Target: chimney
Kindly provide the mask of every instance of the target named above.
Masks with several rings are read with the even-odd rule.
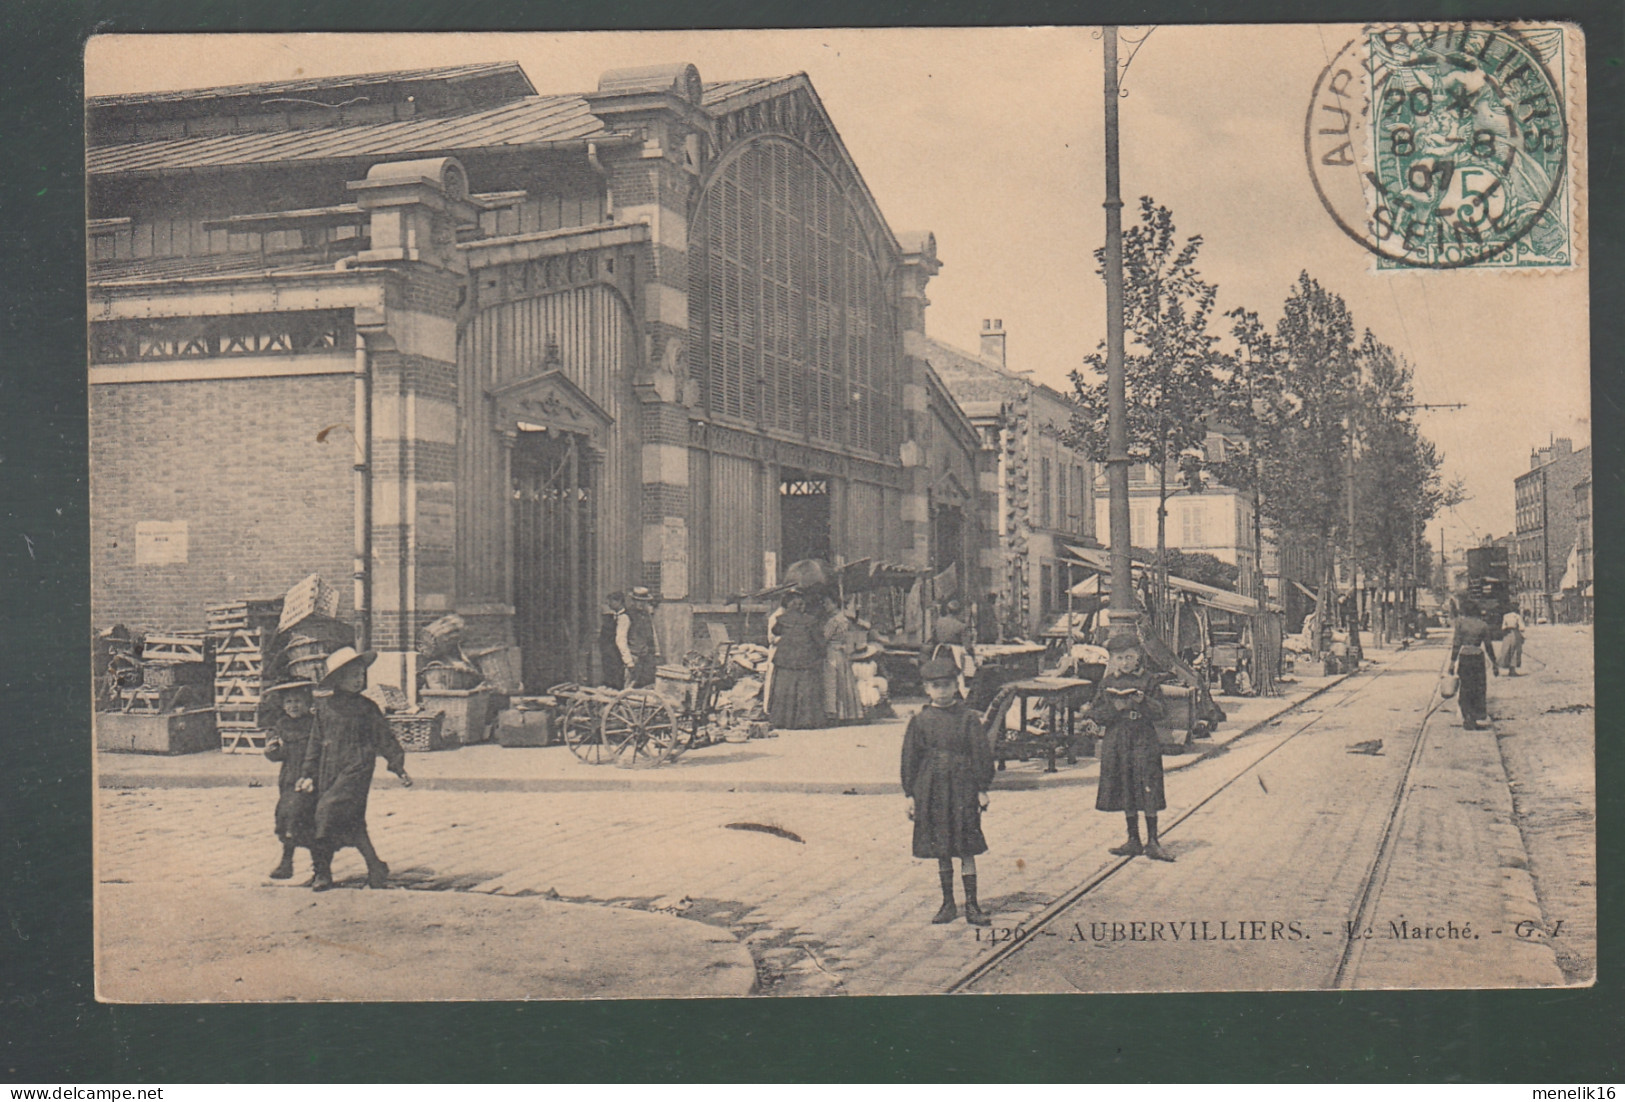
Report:
[[[1571,438],[1558,438],[1555,440],[1553,457],[1555,459],[1572,454],[1573,447]]]
[[[995,361],[1001,367],[1006,366],[1006,336],[1001,319],[984,319],[980,343],[980,354],[982,359]]]

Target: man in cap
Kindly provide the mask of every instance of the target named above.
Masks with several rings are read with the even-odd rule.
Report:
[[[374,651],[359,653],[352,647],[343,647],[329,656],[320,688],[331,689],[331,695],[317,703],[316,721],[304,760],[299,790],[316,794],[314,842],[311,847],[315,875],[311,887],[320,892],[333,887],[331,864],[335,851],[346,846],[355,846],[367,864],[369,888],[383,888],[387,885],[388,867],[378,856],[366,828],[365,814],[377,756],[383,755],[389,768],[410,788],[412,781],[405,769],[405,754],[376,703],[360,694],[366,689],[367,670],[378,655]]]
[[[658,649],[653,622],[654,595],[646,586],[635,586],[627,593],[625,605],[616,617],[616,644],[626,671],[626,687],[646,687],[654,684],[658,657]]]

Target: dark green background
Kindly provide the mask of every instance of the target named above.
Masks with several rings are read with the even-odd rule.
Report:
[[[95,1004],[91,988],[89,654],[80,48],[91,31],[534,29],[791,25],[1291,21],[1309,17],[1308,4],[1205,2],[1075,5],[1051,3],[522,3],[515,0],[291,3],[7,0],[0,2],[0,157],[0,318],[0,908],[0,1080],[13,1082],[715,1080],[1472,1081],[1617,1082],[1625,1025],[1621,1004],[1621,734],[1620,516],[1622,293],[1624,8],[1618,0],[1523,3],[1313,4],[1315,20],[1502,18],[1578,19],[1587,31],[1590,121],[1593,394],[1597,576],[1600,981],[1594,989],[1525,992],[924,998],[352,1006],[112,1007]]]

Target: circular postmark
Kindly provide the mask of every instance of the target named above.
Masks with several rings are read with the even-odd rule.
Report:
[[[1565,174],[1570,142],[1562,97],[1563,29],[1484,24],[1412,25],[1370,26],[1341,49],[1318,77],[1305,123],[1305,149],[1310,175],[1320,200],[1337,225],[1388,268],[1535,267],[1566,266],[1572,255]]]

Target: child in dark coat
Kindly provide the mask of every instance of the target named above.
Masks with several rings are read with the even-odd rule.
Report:
[[[314,682],[297,680],[274,685],[267,694],[281,713],[267,737],[264,753],[269,760],[281,763],[278,780],[279,796],[275,811],[275,831],[282,845],[282,860],[269,874],[272,879],[284,880],[292,878],[294,850],[299,847],[311,848],[314,834],[315,798],[313,794],[296,790],[314,722],[312,689]]]
[[[953,893],[953,857],[960,858],[967,922],[980,927],[991,924],[978,903],[975,857],[989,849],[980,826],[980,814],[987,809],[995,769],[991,746],[976,715],[959,699],[957,690],[958,668],[945,657],[922,663],[921,674],[930,703],[908,723],[902,748],[901,777],[909,817],[913,822],[913,855],[918,858],[937,858],[943,903],[931,922],[941,924],[953,921],[958,915]]]
[[[405,753],[376,703],[361,695],[367,684],[367,671],[377,652],[359,653],[346,646],[327,658],[327,673],[319,687],[332,690],[318,711],[296,790],[315,794],[314,839],[311,850],[315,873],[311,887],[318,892],[334,887],[330,865],[337,849],[353,845],[366,862],[369,888],[386,888],[389,869],[376,852],[364,820],[377,757],[381,755],[406,788],[413,783],[405,768]]]
[[[1096,810],[1124,812],[1127,822],[1127,841],[1108,852],[1122,856],[1144,855],[1160,862],[1174,860],[1160,847],[1157,814],[1166,807],[1160,741],[1153,721],[1166,713],[1158,694],[1161,679],[1141,669],[1142,655],[1138,639],[1120,634],[1107,641],[1108,667],[1087,715],[1105,731],[1100,750],[1100,765]],[[1137,815],[1145,814],[1147,840],[1142,844]]]

